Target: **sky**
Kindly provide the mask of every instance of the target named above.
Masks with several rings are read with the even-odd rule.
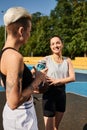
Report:
[[[11,7],[17,6],[21,6],[25,8],[32,14],[33,13],[40,12],[44,15],[49,15],[51,10],[53,10],[55,7],[57,2],[55,1],[57,0],[1,0],[0,3],[0,26],[3,25],[4,25],[3,18],[3,16],[6,10]]]

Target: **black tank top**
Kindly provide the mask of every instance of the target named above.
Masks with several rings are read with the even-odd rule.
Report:
[[[24,64],[24,67],[22,81],[22,90],[23,90],[28,87],[29,87],[29,86],[33,80],[33,77],[31,72],[28,67]],[[6,89],[6,75],[4,75],[1,71],[0,69],[0,75],[4,84],[4,85]],[[18,52],[19,53],[16,49],[9,47],[8,47],[4,49],[0,52],[0,60],[1,58],[1,57],[4,51],[8,49],[12,49]]]

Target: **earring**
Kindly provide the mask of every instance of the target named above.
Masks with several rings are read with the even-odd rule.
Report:
[[[20,39],[20,41],[23,41],[23,36],[21,34]]]

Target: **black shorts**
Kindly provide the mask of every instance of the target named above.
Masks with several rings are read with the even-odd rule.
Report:
[[[53,87],[55,86],[51,87],[50,88],[47,92],[43,94],[42,107],[43,105],[43,115],[49,117],[54,117],[55,116],[55,112],[65,112],[66,104],[66,96],[65,89],[65,85],[64,85],[60,87]]]

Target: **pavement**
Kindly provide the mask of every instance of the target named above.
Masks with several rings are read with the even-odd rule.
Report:
[[[84,97],[77,95],[69,93],[67,93],[66,107],[66,111],[60,125],[59,130],[87,130],[87,97]],[[42,112],[42,107],[41,102],[42,104],[41,99],[40,101],[36,101],[36,110],[38,119],[39,129],[40,130],[45,130],[44,127],[43,117]]]

